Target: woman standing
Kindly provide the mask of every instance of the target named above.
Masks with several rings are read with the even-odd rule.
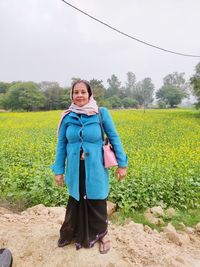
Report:
[[[100,253],[107,253],[110,248],[110,242],[107,230],[107,210],[106,201],[109,191],[109,182],[108,171],[104,168],[102,149],[103,142],[98,112],[100,112],[104,130],[110,141],[114,149],[118,163],[118,167],[116,171],[119,180],[123,179],[126,175],[127,157],[124,151],[111,117],[107,109],[103,107],[99,109],[93,97],[91,88],[88,82],[81,80],[77,80],[73,85],[71,91],[72,105],[62,115],[59,127],[57,147],[55,161],[51,168],[55,175],[55,180],[58,185],[62,186],[65,182],[68,188],[69,194],[69,198],[66,210],[65,219],[60,230],[60,237],[58,241],[58,246],[62,247],[69,244],[74,238],[77,250],[83,247],[92,247],[98,240],[100,244]]]

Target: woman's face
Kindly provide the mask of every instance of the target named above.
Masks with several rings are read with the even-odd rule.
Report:
[[[80,107],[86,105],[89,101],[89,93],[88,93],[86,85],[83,83],[78,83],[74,86],[73,90],[73,94],[72,96],[74,104],[75,104]]]

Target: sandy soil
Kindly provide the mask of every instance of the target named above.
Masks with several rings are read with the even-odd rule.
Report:
[[[112,242],[112,247],[108,254],[101,255],[98,250],[98,242],[92,249],[81,249],[76,251],[74,243],[62,248],[58,248],[57,243],[59,230],[64,217],[65,209],[61,207],[49,208],[42,205],[38,205],[18,214],[13,213],[5,208],[0,208],[0,247],[7,247],[12,251],[14,260],[13,267],[30,267],[34,266],[53,267],[74,266],[91,267],[131,267],[129,266],[140,267],[146,266],[153,267],[200,267],[200,235],[191,232],[190,234],[182,233],[176,234],[179,236],[173,239],[165,233],[159,233],[156,231],[152,231],[149,227],[138,224],[131,221],[123,226],[109,224],[109,231]]]

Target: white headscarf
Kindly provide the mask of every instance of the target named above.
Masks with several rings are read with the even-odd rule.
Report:
[[[72,101],[72,103],[67,111],[71,111],[76,113],[79,114],[85,114],[89,116],[98,113],[98,107],[95,100],[94,101],[93,95],[91,95],[87,104],[83,106],[80,107],[75,104]]]
[[[72,102],[70,106],[67,110],[63,111],[61,115],[61,118],[58,124],[57,133],[59,133],[59,131],[62,121],[66,115],[70,113],[70,112],[74,112],[78,114],[85,114],[89,116],[97,114],[99,111],[98,105],[97,104],[93,97],[93,95],[91,95],[87,104],[83,106],[80,107],[75,104]]]

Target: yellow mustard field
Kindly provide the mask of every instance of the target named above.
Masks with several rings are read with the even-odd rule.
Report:
[[[182,208],[191,208],[199,207],[200,203],[200,115],[199,111],[186,109],[172,109],[170,110],[147,110],[145,114],[142,110],[117,110],[111,111],[112,116],[128,157],[129,161],[128,174],[126,180],[120,183],[115,180],[114,173],[114,169],[110,170],[111,185],[109,198],[117,203],[122,208],[127,210],[143,208],[155,205],[170,206]],[[59,188],[55,185],[52,172],[49,166],[53,163],[55,152],[57,139],[56,130],[61,111],[50,111],[48,112],[10,113],[0,113],[0,200],[6,199],[10,201],[23,201],[28,206],[40,203],[47,205],[55,205],[66,204],[67,198],[66,188]]]

